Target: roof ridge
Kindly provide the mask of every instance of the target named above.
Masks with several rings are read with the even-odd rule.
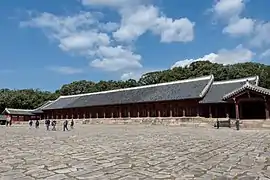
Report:
[[[186,79],[175,81],[168,82],[155,84],[140,86],[128,88],[116,89],[112,90],[104,91],[89,93],[80,94],[74,95],[61,96],[57,99],[62,98],[66,98],[79,97],[91,95],[102,94],[116,92],[126,91],[131,90],[141,89],[154,87],[161,86],[169,85],[174,84],[190,82],[202,80],[207,80],[207,79],[211,80],[213,77],[213,75],[209,75],[207,76],[198,77],[194,78]]]
[[[4,109],[10,110],[14,110],[27,111],[33,111],[33,109],[22,109],[10,108],[6,108]]]
[[[255,80],[257,85],[259,78],[259,76],[250,76],[248,77],[235,79],[229,80],[215,81],[214,80],[213,85],[225,84],[229,83],[244,82],[247,80],[251,81],[254,80]]]
[[[208,83],[202,91],[199,96],[202,98],[205,96],[211,87],[214,81],[214,77],[215,76],[211,75],[211,78]]]

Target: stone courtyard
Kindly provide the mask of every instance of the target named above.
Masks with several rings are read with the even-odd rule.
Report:
[[[21,180],[41,179],[54,180],[66,179],[70,180],[77,179],[177,179],[242,179],[246,180],[253,179],[270,179],[270,131],[264,130],[244,130],[236,131],[235,129],[223,128],[218,130],[213,128],[195,128],[160,126],[124,125],[78,125],[71,131],[63,132],[59,126],[57,132],[46,131],[42,124],[40,129],[29,129],[27,125],[15,125],[10,127],[0,126],[0,180],[16,179]]]

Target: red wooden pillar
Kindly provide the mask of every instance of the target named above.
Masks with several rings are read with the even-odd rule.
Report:
[[[240,119],[239,112],[239,105],[237,101],[236,101],[234,97],[235,107],[236,115],[236,119],[239,120]]]
[[[212,118],[212,108],[210,104],[209,107],[209,118]]]
[[[130,114],[131,106],[132,105],[128,105],[128,118],[131,118],[131,112]]]
[[[150,110],[152,109],[150,104],[147,104],[147,116],[149,119],[150,115]]]
[[[199,117],[200,115],[200,110],[199,105],[196,109],[196,116]]]
[[[89,116],[90,120],[92,117],[92,113],[90,111]]]
[[[170,117],[172,117],[172,105],[170,103]]]
[[[182,113],[184,118],[186,115],[186,110],[184,106],[182,110],[183,111]]]
[[[122,118],[122,114],[121,110],[122,110],[120,106],[119,107],[119,118]]]
[[[97,111],[96,116],[97,120],[99,117],[99,113]]]
[[[229,118],[229,114],[228,105],[225,105],[225,108],[226,118]]]
[[[138,104],[137,109],[137,116],[139,119],[140,115],[140,106]]]

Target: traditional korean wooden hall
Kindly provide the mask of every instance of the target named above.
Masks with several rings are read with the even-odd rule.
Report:
[[[15,121],[15,123],[19,121],[27,121],[31,119],[33,120],[40,119],[44,119],[44,112],[42,110],[43,108],[51,103],[52,103],[52,101],[48,101],[41,106],[35,109],[21,109],[5,108],[5,109],[2,113],[2,114],[5,118],[10,120],[14,123]]]
[[[259,80],[258,76],[244,78],[224,81],[214,81],[214,75],[171,82],[124,89],[68,96],[62,96],[42,108],[44,114],[43,118],[54,119],[80,119],[103,118],[135,118],[158,117],[194,117],[217,118],[246,119],[269,119],[270,90],[258,86]]]

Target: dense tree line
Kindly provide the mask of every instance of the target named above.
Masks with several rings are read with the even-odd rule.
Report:
[[[245,63],[230,65],[225,65],[213,63],[206,61],[199,61],[185,67],[178,67],[171,69],[162,71],[150,72],[143,75],[141,77],[138,81],[132,79],[125,81],[102,81],[96,82],[84,80],[72,82],[72,83],[63,85],[60,89],[53,92],[44,91],[32,89],[17,90],[3,89],[0,90],[0,111],[3,111],[5,107],[31,109],[35,108],[39,106],[45,102],[49,100],[53,100],[62,95],[70,95],[102,91],[146,85],[167,82],[195,77],[198,77],[212,74],[215,76],[215,80],[224,80],[240,78],[257,75],[260,77],[260,86],[270,89],[270,66],[262,64],[256,63]]]

